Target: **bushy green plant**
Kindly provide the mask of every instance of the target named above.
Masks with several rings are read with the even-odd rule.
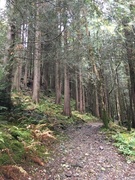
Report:
[[[85,113],[83,114],[77,111],[72,111],[73,116],[86,122],[92,121],[90,122],[95,121],[99,120],[91,114],[89,113]]]
[[[9,108],[11,102],[9,102],[9,95],[7,91],[6,90],[9,85],[5,80],[6,73],[7,73],[4,67],[4,66],[1,65],[0,68],[0,112],[4,110],[8,110],[6,109]]]
[[[70,118],[63,115],[63,105],[55,105],[55,97],[42,97],[39,104],[35,105],[32,101],[30,96],[26,95],[21,92],[12,92],[12,100],[14,107],[10,112],[5,114],[1,114],[0,119],[0,132],[0,152],[2,152],[2,156],[0,156],[0,165],[14,163],[20,163],[22,160],[23,162],[29,153],[31,157],[36,155],[45,159],[48,155],[47,150],[49,145],[41,146],[42,137],[41,139],[42,129],[39,129],[39,127],[44,127],[49,129],[55,133],[53,134],[59,138],[57,139],[63,138],[63,134],[61,137],[61,129],[63,130],[72,124],[88,121],[93,121],[95,118],[90,114],[81,114],[76,111],[72,111],[72,115]]]
[[[118,146],[119,151],[124,154],[130,156],[135,156],[135,132],[128,133],[128,132],[126,133],[119,133],[113,136],[113,138],[116,142],[114,143],[117,148]]]
[[[2,136],[2,132],[0,132],[0,142],[4,143],[4,140]]]
[[[29,130],[23,128],[19,128],[16,126],[14,126],[10,128],[9,131],[12,136],[16,139],[22,141],[23,140],[28,141],[26,140],[30,137],[30,133]]]

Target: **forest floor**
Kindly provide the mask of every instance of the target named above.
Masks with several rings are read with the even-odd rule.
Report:
[[[44,167],[35,166],[29,167],[24,167],[31,176],[30,180],[135,180],[135,163],[128,163],[123,155],[119,154],[117,149],[113,146],[112,141],[109,140],[102,131],[100,131],[102,124],[100,123],[94,123],[88,122],[90,123],[84,123],[74,126],[69,127],[68,129],[64,130],[64,134],[69,138],[54,145],[53,150],[53,155],[50,159],[45,165]]]
[[[96,118],[89,113],[81,114],[74,110],[74,101],[72,101],[72,117],[67,117],[63,115],[63,105],[56,105],[53,97],[42,97],[41,101],[38,106],[33,103],[29,95],[21,94],[13,94],[13,98],[15,106],[11,113],[4,114],[0,114],[0,180],[135,180],[135,154],[135,131],[131,130],[129,133],[126,128],[119,126],[112,122],[109,123],[109,129],[105,130],[102,123]],[[125,154],[125,156],[121,154]]]

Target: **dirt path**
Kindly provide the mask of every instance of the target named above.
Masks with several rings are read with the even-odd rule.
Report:
[[[77,127],[73,127],[66,131],[69,137],[67,141],[61,143],[59,147],[58,145],[55,150],[53,159],[50,160],[46,166],[45,169],[41,169],[36,172],[32,180],[135,180],[135,164],[127,164],[124,157],[118,154],[117,150],[112,145],[109,141],[107,141],[102,133],[98,132],[101,125],[100,123],[90,123],[88,124],[78,125]]]

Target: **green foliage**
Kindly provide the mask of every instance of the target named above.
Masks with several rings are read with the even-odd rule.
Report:
[[[118,150],[122,153],[129,156],[132,156],[132,160],[134,156],[134,161],[135,159],[135,131],[134,131],[130,133],[126,132],[127,133],[119,133],[113,136],[113,138],[116,142],[114,143],[117,148],[118,146]]]
[[[4,164],[15,163],[20,162],[24,157],[25,152],[23,143],[22,143],[23,141],[28,142],[32,141],[32,139],[30,135],[29,130],[26,129],[26,130],[19,128],[16,127],[11,125],[12,124],[7,124],[5,125],[1,125],[0,128],[1,133],[0,134],[0,164]]]
[[[4,143],[4,140],[2,136],[2,132],[0,132],[0,142]]]
[[[25,158],[31,159],[30,158],[35,156],[42,157],[48,157],[46,156],[50,153],[46,153],[47,149],[47,147],[45,147],[45,145],[41,147],[41,140],[45,140],[40,138],[44,135],[45,135],[46,130],[43,130],[47,127],[43,127],[46,125],[36,125],[38,126],[31,125],[31,128],[25,128],[17,126],[17,123],[15,127],[14,125],[8,123],[8,124],[0,126],[0,165],[7,164],[14,164],[19,163],[25,161]],[[35,135],[37,132],[39,133],[37,137],[35,137]]]
[[[119,152],[125,155],[127,160],[134,161],[135,161],[135,131],[131,129],[130,133],[125,127],[123,127],[118,125],[112,122],[109,122],[109,127],[108,129],[104,128],[102,128],[102,132],[107,136],[107,138],[114,141],[114,145],[118,148]]]
[[[25,128],[19,128],[16,126],[12,126],[9,130],[11,135],[16,139],[20,141],[26,140],[25,141],[26,143],[27,140],[30,136],[30,131]]]
[[[4,67],[0,65],[0,111],[7,110],[6,104],[7,106],[8,102],[5,101],[7,101],[6,96],[7,98],[7,94],[6,89],[8,85],[6,81],[5,83],[5,79],[6,73]]]
[[[41,157],[45,160],[49,156],[50,152],[48,148],[51,144],[52,140],[55,141],[56,137],[61,140],[66,138],[60,132],[68,127],[72,124],[80,123],[89,121],[93,121],[98,120],[90,114],[81,114],[76,111],[72,111],[72,115],[70,118],[63,115],[63,105],[55,105],[55,97],[42,97],[39,104],[37,105],[34,104],[29,96],[22,93],[18,93],[12,92],[12,98],[14,106],[14,109],[9,113],[4,114],[0,116],[0,165],[6,164],[10,164],[19,163],[25,161],[25,157],[30,156],[30,157],[35,156]],[[75,102],[72,99],[72,105],[73,107]],[[47,138],[47,132],[49,132],[49,136]],[[55,136],[51,135],[54,131]],[[42,141],[45,143],[41,146]],[[50,137],[51,139],[45,139]]]
[[[7,34],[6,35],[7,32],[7,23],[3,21],[5,21],[5,20],[4,16],[2,21],[1,16],[3,15],[3,11],[2,14],[0,9],[0,27],[1,31],[0,32],[0,61],[1,63],[4,56],[5,46],[5,45],[7,37],[6,38]]]
[[[91,113],[86,113],[82,114],[77,111],[72,111],[73,116],[74,116],[79,119],[83,120],[85,122],[89,122],[90,121],[92,122],[95,121],[93,122],[98,121],[98,119],[90,114]]]
[[[11,108],[11,103],[10,99],[11,101],[10,96],[10,92],[8,92],[8,91],[10,84],[6,81],[7,71],[6,71],[4,66],[2,65],[0,65],[0,112],[4,111]]]
[[[111,121],[109,123],[109,132],[110,130],[113,134],[118,133],[123,133],[127,132],[127,129],[126,128],[115,123]]]

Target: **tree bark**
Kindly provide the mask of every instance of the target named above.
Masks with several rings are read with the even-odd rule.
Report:
[[[126,47],[128,60],[129,70],[130,75],[131,91],[131,97],[132,101],[131,105],[132,109],[132,127],[135,128],[135,50],[134,46],[135,40],[134,42],[135,36],[134,31],[135,33],[135,28],[133,25],[132,28],[129,28],[128,26],[128,22],[129,21],[125,20],[123,22],[124,29],[126,40]]]
[[[70,100],[70,92],[69,77],[69,71],[67,66],[65,63],[64,72],[64,107],[63,114],[67,116],[71,116]]]
[[[83,113],[83,92],[82,79],[82,71],[83,70],[79,69],[79,112]]]
[[[83,113],[85,113],[85,109],[86,105],[85,100],[85,87],[83,85]]]
[[[75,93],[76,95],[75,100],[76,98],[76,103],[75,107],[78,112],[79,110],[79,98],[78,85],[78,75],[76,73],[75,78],[75,87],[76,93]]]
[[[100,117],[99,109],[99,105],[98,94],[97,85],[95,88],[95,113],[96,117]]]
[[[40,65],[41,49],[41,33],[39,29],[40,29],[39,18],[39,4],[37,0],[36,20],[36,25],[35,40],[36,41],[35,46],[35,52],[34,67],[34,74],[33,89],[33,93],[32,98],[35,103],[38,103],[39,102],[39,98],[40,82]]]
[[[24,49],[22,44],[18,44],[15,48],[15,57],[16,55],[15,59],[14,68],[13,67],[14,71],[14,76],[13,80],[12,89],[17,90],[15,91],[20,91],[21,89],[21,85],[22,71],[22,65],[23,51]]]
[[[60,65],[58,61],[59,60],[56,60],[55,67],[55,89],[56,95],[55,102],[56,104],[60,104],[61,102],[61,81],[60,75],[60,71],[59,67],[60,69]]]
[[[14,24],[14,22],[13,22],[9,25],[8,34],[8,38],[7,38],[9,45],[9,47],[7,47],[7,54],[8,54],[6,58],[5,56],[4,62],[6,66],[6,73],[7,71],[5,78],[3,80],[5,85],[6,83],[7,85],[6,84],[5,88],[1,93],[2,97],[0,97],[0,106],[4,106],[5,107],[9,110],[11,109],[12,105],[11,96],[12,84],[13,68],[14,56],[15,40],[16,35],[15,31],[16,33],[16,28]]]

